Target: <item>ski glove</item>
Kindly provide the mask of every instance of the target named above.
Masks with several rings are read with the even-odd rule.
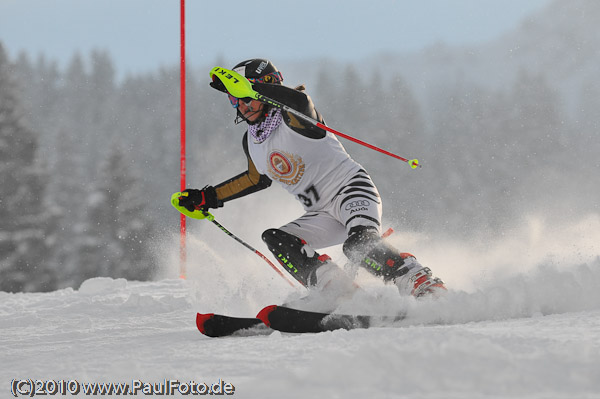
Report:
[[[205,186],[202,190],[194,189],[187,189],[182,192],[182,196],[179,199],[179,205],[191,212],[198,210],[202,211],[223,206],[223,201],[218,199],[215,188],[211,186]]]

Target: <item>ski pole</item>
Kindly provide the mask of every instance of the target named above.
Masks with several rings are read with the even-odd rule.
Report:
[[[281,109],[294,115],[317,127],[364,146],[407,163],[413,169],[421,166],[417,159],[410,160],[358,139],[340,132],[327,126],[320,122],[278,101],[274,100],[255,91],[252,87],[251,83],[245,77],[234,71],[219,67],[214,67],[210,72],[211,79],[218,78],[223,83],[229,93],[236,98],[245,98],[249,97]]]
[[[410,160],[368,143],[361,140],[345,134],[327,126],[320,122],[288,106],[256,92],[255,98],[264,103],[274,106],[292,114],[308,122],[317,127],[330,132],[336,135],[359,144],[371,149],[405,162],[413,169],[420,167],[418,160],[414,159]]]
[[[190,211],[179,205],[179,199],[182,195],[181,191],[172,195],[171,200],[171,205],[181,213],[189,217],[200,220],[207,219],[217,226],[222,231],[253,252],[270,265],[272,269],[276,271],[290,286],[295,287],[291,280],[283,274],[279,268],[260,252],[232,233],[219,223],[210,212],[206,211],[202,212],[198,211]]]
[[[213,215],[208,212],[205,212],[206,219],[210,221],[218,227],[222,231],[234,239],[248,249],[252,251],[261,258],[273,268],[290,286],[295,287],[295,285],[282,273],[280,269],[275,266],[269,259],[260,252],[228,230],[225,227],[215,220]]]

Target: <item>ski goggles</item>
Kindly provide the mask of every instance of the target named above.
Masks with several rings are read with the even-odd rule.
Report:
[[[227,92],[228,98],[233,108],[238,108],[239,104],[239,101],[242,101],[248,107],[253,99],[249,97],[241,98],[237,98],[228,93]]]

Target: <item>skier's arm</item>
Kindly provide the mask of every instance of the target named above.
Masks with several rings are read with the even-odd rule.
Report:
[[[247,132],[243,139],[243,147],[248,159],[248,170],[219,184],[214,187],[216,192],[217,199],[224,202],[232,200],[264,189],[270,186],[272,181],[265,175],[261,175],[256,168],[249,155],[247,143]]]
[[[186,193],[179,198],[179,205],[184,207],[190,211],[199,210],[206,210],[223,206],[224,202],[238,198],[266,188],[270,186],[272,181],[266,176],[259,173],[249,155],[247,144],[247,132],[243,139],[243,143],[244,151],[248,159],[248,170],[215,186],[207,186],[200,190],[196,189],[187,189],[182,192]]]
[[[295,89],[286,86],[280,85],[261,83],[256,83],[252,85],[256,91],[265,96],[282,103],[324,124],[322,117],[315,107],[310,96],[304,92],[305,88],[302,84]],[[298,133],[310,138],[319,139],[325,137],[326,131],[319,128],[287,112],[283,112],[284,122],[291,128]]]

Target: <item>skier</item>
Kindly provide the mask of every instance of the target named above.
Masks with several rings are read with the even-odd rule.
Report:
[[[413,255],[400,252],[381,238],[382,201],[375,184],[362,166],[351,158],[342,145],[333,134],[303,121],[292,114],[254,99],[232,97],[219,79],[214,78],[210,86],[227,94],[230,102],[237,113],[235,123],[246,122],[248,126],[242,142],[244,151],[248,159],[248,170],[219,184],[198,189],[185,189],[179,199],[179,205],[191,211],[222,207],[227,202],[269,187],[273,181],[279,183],[302,203],[307,213],[281,227],[265,230],[261,237],[281,265],[304,285],[322,290],[336,285],[347,286],[346,280],[352,280],[326,255],[321,255],[314,250],[343,243],[343,251],[349,261],[367,268],[370,272],[397,286],[400,293],[417,297],[445,290],[443,281],[433,277],[429,268],[421,266]],[[322,123],[323,119],[302,85],[294,89],[282,85],[283,77],[276,67],[267,59],[250,59],[237,64],[233,69],[251,82],[255,91],[284,104]]]

